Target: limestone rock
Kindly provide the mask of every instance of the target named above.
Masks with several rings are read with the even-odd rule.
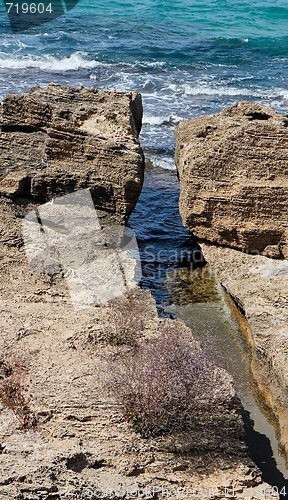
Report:
[[[7,196],[31,197],[39,202],[44,202],[53,198],[78,189],[90,188],[98,215],[104,219],[122,223],[127,219],[135,205],[141,190],[143,180],[144,164],[143,154],[138,141],[142,118],[142,107],[140,93],[108,91],[84,88],[72,88],[55,85],[49,85],[46,89],[36,88],[25,94],[6,96],[2,105],[0,143],[1,148],[0,185],[0,193]],[[26,180],[18,181],[19,177]]]
[[[272,257],[288,256],[288,118],[278,114],[268,107],[253,103],[238,103],[224,109],[221,113],[181,122],[177,128],[177,141],[176,158],[181,187],[180,204],[180,211],[184,224],[188,228],[199,238],[253,253],[264,253]]]
[[[193,498],[193,492],[205,490],[205,500],[225,497],[225,488],[235,490],[234,498],[244,499],[248,488],[252,498],[261,500],[263,488],[269,488],[262,482],[260,472],[249,458],[243,439],[243,425],[230,375],[225,374],[219,406],[217,400],[195,419],[195,428],[187,435],[173,439],[144,439],[134,432],[124,419],[120,407],[108,393],[103,383],[119,350],[106,342],[107,332],[111,332],[111,318],[108,307],[90,307],[80,311],[72,308],[64,281],[59,279],[49,283],[45,276],[34,276],[24,260],[16,265],[11,261],[2,266],[1,272],[6,282],[1,291],[1,335],[0,346],[3,362],[19,359],[27,365],[28,373],[24,380],[27,404],[37,419],[37,428],[26,431],[20,429],[18,420],[11,409],[0,403],[0,441],[3,451],[0,455],[0,481],[2,498],[46,500],[52,498],[86,500],[94,495],[104,498],[133,498],[137,490],[145,491],[143,498],[152,497],[154,491],[159,491],[159,499],[167,497],[167,492],[180,492],[175,498]],[[166,325],[158,319],[155,304],[149,292],[136,289],[131,293],[117,300],[118,314],[122,309],[126,326],[133,326],[134,317],[141,318],[142,330],[137,332],[145,342],[152,336],[158,336]],[[175,324],[177,332],[193,339],[191,331],[178,320]],[[173,320],[165,320],[165,323],[173,324]],[[276,498],[267,494],[268,499]]]

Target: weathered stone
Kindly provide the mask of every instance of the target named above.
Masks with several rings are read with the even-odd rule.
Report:
[[[49,284],[45,276],[35,276],[24,261],[15,264],[11,261],[1,268],[6,283],[1,292],[1,329],[0,350],[11,359],[20,359],[28,368],[27,379],[23,380],[28,405],[38,421],[37,429],[27,432],[19,430],[19,423],[11,410],[2,404],[0,416],[0,441],[5,448],[5,453],[0,454],[0,475],[1,493],[9,498],[31,498],[48,500],[53,490],[60,500],[76,499],[85,500],[89,492],[102,491],[103,498],[121,498],[121,491],[127,491],[127,497],[132,498],[133,489],[145,490],[147,499],[155,488],[171,493],[184,486],[186,498],[193,498],[193,491],[205,489],[205,500],[220,498],[224,495],[224,487],[231,488],[236,484],[239,491],[237,499],[245,499],[244,490],[250,486],[255,499],[262,499],[261,489],[265,488],[259,471],[249,458],[243,439],[243,426],[231,378],[226,372],[222,374],[218,405],[216,397],[212,406],[195,417],[195,428],[187,435],[168,438],[144,439],[134,432],[123,418],[120,407],[108,393],[103,381],[113,366],[113,360],[119,350],[107,343],[107,333],[111,332],[111,316],[107,307],[90,307],[81,311],[73,309],[64,281],[59,279]],[[140,336],[144,342],[160,334],[166,323],[173,324],[173,320],[159,321],[155,305],[149,291],[136,290],[117,301],[119,315],[122,307],[126,326],[133,323],[133,317],[141,318],[142,328]],[[177,333],[194,342],[192,332],[179,321],[175,321]],[[184,468],[179,466],[182,457],[188,465]],[[267,499],[275,498],[267,492]]]
[[[32,188],[28,194],[39,201],[44,202],[53,198],[78,189],[90,188],[98,215],[104,219],[122,223],[127,219],[135,205],[141,190],[143,180],[144,164],[143,154],[138,141],[142,118],[141,96],[136,93],[97,90],[84,88],[71,88],[54,85],[50,85],[44,89],[36,88],[25,94],[6,96],[2,105],[0,143],[1,148],[0,191],[12,196],[23,196],[27,194],[9,186],[11,176],[18,176],[20,171],[23,176],[28,178]]]
[[[278,114],[268,107],[252,103],[238,103],[213,116],[204,116],[191,120],[181,122],[177,129],[177,141],[176,158],[181,187],[180,202],[180,211],[184,224],[188,228],[198,237],[202,239],[255,253],[264,253],[272,257],[288,256],[288,138],[287,117]]]
[[[1,181],[0,184],[0,196],[3,195],[19,197],[29,197],[30,193],[31,185],[31,179],[26,173],[22,173],[17,171],[11,174],[8,173]]]

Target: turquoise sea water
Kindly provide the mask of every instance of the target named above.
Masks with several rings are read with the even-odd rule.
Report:
[[[248,99],[266,102],[285,113],[288,105],[288,0],[167,0],[109,1],[81,0],[74,9],[56,20],[21,34],[13,35],[2,2],[0,12],[0,95],[9,92],[18,92],[36,84],[44,84],[51,81],[67,84],[82,84],[100,87],[139,90],[143,96],[145,111],[142,139],[148,156],[157,164],[165,168],[173,168],[174,126],[181,118],[218,111],[223,105],[239,100]]]

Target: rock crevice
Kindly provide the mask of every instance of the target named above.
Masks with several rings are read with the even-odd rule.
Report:
[[[252,370],[262,392],[279,421],[280,438],[287,455],[288,451],[288,396],[287,392],[288,380],[287,362],[288,316],[287,310],[288,298],[288,199],[288,140],[287,117],[278,114],[269,107],[254,103],[237,103],[212,116],[204,116],[180,123],[177,129],[177,145],[176,158],[180,181],[180,212],[185,226],[202,241],[202,248],[205,259],[211,265],[216,277],[244,312],[249,324],[249,341],[252,352]]]
[[[136,497],[164,499],[168,496],[191,499],[196,495],[207,500],[225,499],[227,488],[238,500],[245,499],[248,487],[252,498],[263,499],[263,489],[267,489],[266,499],[276,498],[263,483],[260,472],[248,456],[243,436],[243,424],[231,377],[223,370],[219,393],[223,399],[215,397],[213,404],[195,416],[195,427],[187,436],[171,436],[170,443],[163,439],[144,439],[134,432],[125,420],[119,404],[109,395],[104,381],[120,349],[130,349],[129,345],[115,346],[115,337],[122,342],[127,335],[143,342],[161,335],[166,325],[195,342],[192,333],[180,321],[160,320],[150,293],[136,287],[108,304],[89,302],[85,308],[74,308],[67,284],[69,276],[60,272],[47,274],[29,266],[22,244],[21,222],[29,210],[40,210],[39,203],[82,188],[90,188],[98,214],[104,222],[123,224],[136,203],[143,181],[143,155],[138,141],[142,112],[139,94],[67,88],[51,85],[44,89],[35,89],[26,94],[6,97],[2,106],[0,208],[1,281],[0,286],[0,360],[7,382],[13,382],[5,372],[5,365],[13,367],[10,377],[19,374],[18,365],[25,366],[25,376],[20,377],[18,394],[23,408],[33,416],[33,428],[19,428],[19,411],[0,397],[0,472],[1,499],[46,500],[53,498],[68,500],[86,500],[97,497],[119,499]],[[95,248],[93,237],[86,246],[79,238],[80,254],[94,264]],[[102,267],[115,268],[104,259]],[[71,230],[82,234],[76,223]],[[113,243],[113,232],[108,224],[108,232]],[[55,208],[56,201],[48,206]],[[56,216],[56,225],[61,226]]]

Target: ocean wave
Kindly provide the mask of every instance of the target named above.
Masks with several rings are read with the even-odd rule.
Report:
[[[143,67],[152,68],[161,68],[165,66],[166,66],[167,63],[163,61],[135,61],[135,65],[138,65]]]
[[[150,160],[154,167],[161,168],[165,170],[173,171],[176,169],[174,157],[167,157],[155,155],[147,155],[146,153],[146,159]]]
[[[165,66],[166,66],[166,62],[160,61],[152,61],[136,60],[133,63],[121,61],[117,61],[109,63],[102,62],[98,62],[96,66],[103,67],[116,68],[120,68],[126,70],[132,69],[134,70],[138,70],[141,72],[142,68],[150,68],[154,69],[161,68]],[[92,74],[90,78],[93,79],[97,79],[96,75]]]
[[[94,68],[102,64],[97,61],[86,59],[84,54],[79,53],[75,53],[68,57],[58,58],[53,56],[33,57],[29,56],[15,57],[9,57],[5,54],[0,56],[0,69],[29,69],[33,68],[51,72],[56,71],[76,71],[80,69],[85,69]]]
[[[288,99],[288,89],[278,88],[264,89],[246,88],[223,86],[210,86],[206,84],[200,84],[194,85],[186,84],[178,85],[174,84],[170,84],[168,88],[178,94],[189,96],[217,96],[221,97],[228,96],[232,96],[238,97],[245,96],[251,98],[257,98],[278,99],[276,98]]]

